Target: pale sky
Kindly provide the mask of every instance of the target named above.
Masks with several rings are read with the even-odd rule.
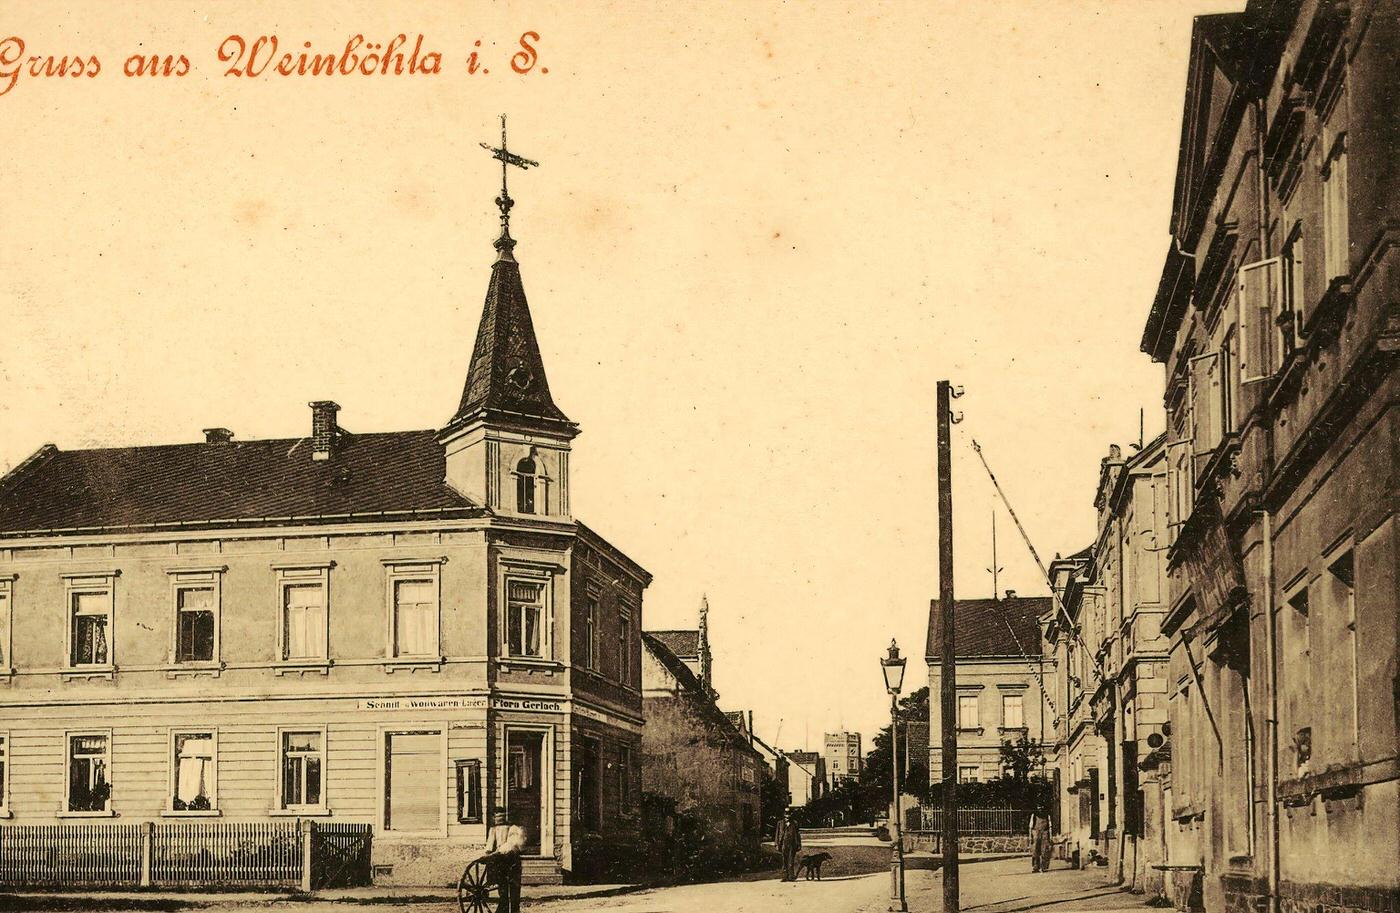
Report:
[[[1165,248],[1192,15],[1222,8],[1183,2],[627,3],[153,3],[2,3],[0,37],[21,36],[28,54],[97,54],[104,69],[96,79],[21,79],[0,101],[6,143],[0,177],[0,470],[50,441],[65,448],[197,441],[204,426],[230,426],[241,439],[305,435],[311,399],[335,399],[350,431],[440,427],[457,405],[492,259],[499,171],[476,143],[498,140],[497,115],[510,114],[512,148],[542,165],[514,178],[516,248],[555,401],[583,428],[572,459],[574,512],[656,575],[645,604],[645,628],[693,627],[701,592],[709,594],[717,685],[725,709],[754,709],[760,734],[791,749],[842,726],[872,735],[889,714],[877,660],[893,635],[912,659],[906,691],[927,680],[922,658],[928,599],[937,591],[933,387],[943,377],[967,388],[954,444],[957,595],[989,595],[991,489],[967,442],[977,436],[1046,560],[1089,542],[1098,464],[1110,444],[1135,442],[1142,408],[1149,438],[1161,427],[1161,372],[1137,348]],[[438,77],[225,77],[215,51],[228,34],[276,34],[285,48],[337,52],[356,31],[382,43],[402,31],[445,55]],[[998,520],[1002,588],[1047,591],[1004,513]],[[123,78],[122,60],[135,53],[187,53],[193,72],[181,79]],[[517,77],[506,64],[519,34],[540,33],[537,71]],[[475,40],[490,74],[464,72]]]

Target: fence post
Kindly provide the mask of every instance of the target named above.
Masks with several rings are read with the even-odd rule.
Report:
[[[141,823],[140,862],[140,870],[138,883],[140,887],[149,887],[152,883],[152,866],[155,823],[150,821]]]
[[[301,891],[308,893],[312,892],[312,862],[313,858],[312,847],[313,822],[309,819],[299,821],[299,829],[301,837],[302,862],[301,883]]]

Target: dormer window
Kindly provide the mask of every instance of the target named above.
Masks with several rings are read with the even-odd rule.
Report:
[[[535,488],[537,467],[535,461],[530,455],[519,461],[516,467],[517,487],[517,510],[521,513],[535,513]]]

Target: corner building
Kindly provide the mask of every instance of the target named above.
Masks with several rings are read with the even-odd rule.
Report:
[[[581,843],[634,844],[638,838],[642,717],[640,629],[648,572],[570,514],[569,453],[578,430],[551,398],[509,232],[503,230],[459,407],[442,429],[356,434],[338,426],[336,403],[315,402],[306,438],[239,442],[225,429],[210,429],[203,443],[76,451],[45,446],[0,482],[0,825],[116,821],[312,819],[372,824],[374,878],[388,883],[447,884],[483,844],[492,810],[503,809],[529,833],[525,880],[559,882]]]

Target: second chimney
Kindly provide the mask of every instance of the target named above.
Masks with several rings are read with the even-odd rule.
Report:
[[[228,444],[233,440],[234,434],[232,431],[226,428],[208,428],[203,430],[205,437],[205,442],[211,444]]]
[[[1016,591],[1013,589],[1006,589],[1005,592],[1005,597],[1007,600],[1016,598]]]
[[[329,459],[339,430],[336,415],[340,408],[337,403],[330,401],[316,401],[309,404],[312,411],[312,459],[320,461]]]

